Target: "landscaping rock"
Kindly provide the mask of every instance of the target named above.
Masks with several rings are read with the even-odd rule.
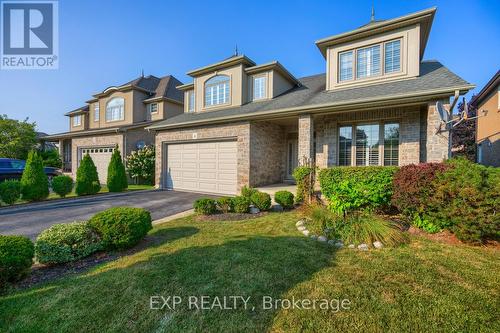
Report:
[[[272,206],[271,210],[274,212],[283,212],[283,210],[284,210],[282,206],[278,204],[276,204]],[[301,222],[300,220],[299,222]]]
[[[363,251],[367,251],[369,249],[367,244],[360,244],[359,246],[358,244],[358,249]]]
[[[318,241],[323,242],[327,242],[327,238],[324,236],[319,236],[317,239]]]
[[[377,241],[373,243],[373,246],[378,249],[380,249],[384,247],[383,243],[379,242],[381,241]]]
[[[310,233],[307,229],[305,230],[302,231],[302,232],[305,236],[309,236],[309,232]]]
[[[348,247],[350,249],[355,249],[355,245],[353,244],[349,244]]]
[[[342,241],[338,241],[337,242],[336,241],[334,245],[336,248],[340,248],[339,249],[343,247],[344,245]]]
[[[328,240],[328,244],[332,246],[334,246],[336,242],[336,240],[334,239],[330,239],[332,240]]]
[[[250,211],[249,209],[250,214],[256,214],[260,213],[260,210],[256,207],[250,207]]]
[[[306,230],[306,227],[305,226],[300,226],[296,228],[300,231],[302,231]]]
[[[314,240],[315,240],[319,237],[316,235],[311,235],[310,238]]]
[[[297,227],[303,226],[304,225],[304,221],[303,220],[299,220],[296,224]]]

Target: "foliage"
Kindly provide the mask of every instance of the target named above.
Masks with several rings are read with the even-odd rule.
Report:
[[[201,214],[206,215],[210,215],[216,213],[217,209],[216,203],[215,200],[208,198],[202,198],[195,200],[195,201],[193,205],[195,212]]]
[[[17,180],[7,180],[1,183],[0,184],[0,199],[5,203],[9,205],[11,205],[15,203],[20,197],[21,191],[21,186],[19,181]]]
[[[0,235],[0,288],[6,281],[16,281],[28,274],[32,265],[34,253],[34,248],[33,244],[29,238],[22,236]]]
[[[35,254],[38,261],[45,264],[52,264],[63,263],[77,260],[85,257],[97,251],[102,249],[102,243],[97,233],[84,222],[76,222],[78,223],[57,224],[43,231],[37,238],[35,245]]]
[[[274,199],[276,203],[280,205],[285,209],[290,209],[294,207],[294,196],[291,192],[284,190],[280,191],[277,191],[274,196]]]
[[[89,226],[95,229],[101,237],[104,248],[110,248],[123,249],[132,247],[145,237],[148,231],[152,229],[152,222],[150,213],[142,208],[122,207],[114,207],[103,211],[93,216],[88,222]]]
[[[233,202],[234,212],[239,213],[248,213],[250,207],[251,201],[248,197],[241,195],[243,196],[238,196],[234,198],[233,197]]]
[[[8,118],[7,115],[0,115],[0,157],[25,160],[27,157],[29,152],[35,148],[36,144],[36,133],[35,129],[36,125],[35,123],[29,123],[27,119],[20,121]]]
[[[154,146],[145,146],[145,147],[136,151],[132,151],[130,155],[127,156],[126,161],[127,171],[130,177],[139,182],[139,183],[143,181],[149,184],[154,184],[155,162],[155,150]]]
[[[73,180],[70,176],[64,175],[60,175],[53,178],[51,183],[53,191],[63,198],[72,191],[73,187]]]
[[[128,182],[125,167],[122,161],[121,154],[117,148],[113,151],[110,162],[108,166],[107,183],[108,188],[110,192],[121,192],[125,190],[128,186]]]
[[[241,192],[241,196],[247,197],[247,198],[251,200],[252,195],[257,192],[259,191],[255,188],[249,187],[245,185],[245,186],[242,187]]]
[[[393,176],[397,169],[396,167],[368,166],[370,167],[336,167],[321,170],[319,176],[322,194],[328,199],[330,209],[335,212],[341,214],[360,209],[370,209],[381,208],[389,205],[392,194],[392,184]]]
[[[36,151],[30,151],[21,179],[21,191],[23,199],[29,201],[39,201],[44,199],[48,197],[49,193],[49,187],[48,180],[47,176],[44,171],[43,162],[41,158]]]
[[[39,152],[40,155],[43,161],[43,166],[46,167],[50,167],[61,168],[62,166],[62,160],[58,150],[56,149],[47,149],[49,150],[44,150]]]
[[[257,207],[259,210],[264,211],[269,210],[271,206],[271,196],[268,194],[263,192],[257,191],[253,193],[251,197],[251,201],[255,207]]]
[[[303,165],[298,167],[294,170],[292,175],[295,180],[297,184],[297,190],[295,198],[296,202],[301,202],[305,200],[309,203],[314,190],[314,185],[313,176],[315,172],[315,168],[311,166],[307,165]]]
[[[472,162],[476,162],[476,133],[477,119],[469,119],[463,121],[455,127],[452,132],[452,157],[464,157]],[[475,106],[469,103],[468,104],[468,119],[477,116],[477,110]],[[464,103],[459,101],[457,108],[459,113],[462,113],[464,109]],[[471,100],[475,97],[473,96]]]
[[[222,197],[218,199],[217,198],[216,202],[218,209],[224,213],[226,213],[230,212],[234,209],[233,200],[232,198],[228,197]]]
[[[101,188],[98,176],[97,169],[92,159],[88,153],[83,156],[80,165],[77,171],[76,178],[75,193],[79,196],[86,195],[95,194],[99,192]]]

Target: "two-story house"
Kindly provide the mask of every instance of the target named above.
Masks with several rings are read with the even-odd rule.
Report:
[[[450,97],[465,93],[474,87],[453,73],[436,60],[422,60],[436,9],[432,8],[390,20],[374,21],[352,31],[318,40],[316,44],[325,60],[326,73],[297,79],[277,61],[258,65],[246,56],[237,55],[211,65],[188,72],[194,82],[177,87],[184,92],[184,113],[147,127],[156,132],[156,183],[160,188],[231,194],[237,193],[243,185],[258,186],[281,182],[290,178],[293,170],[303,158],[313,159],[320,168],[336,166],[401,165],[423,162],[440,161],[448,157],[448,133],[437,132],[440,121],[435,105],[438,100],[449,106]]]
[[[64,114],[69,118],[69,132],[45,136],[43,140],[51,142],[58,142],[64,165],[64,171],[75,177],[79,163],[83,156],[88,153],[92,158],[96,166],[101,183],[106,183],[107,175],[107,170],[112,153],[115,148],[119,149],[123,158],[132,151],[154,143],[154,134],[144,128],[183,113],[183,106],[184,94],[175,87],[183,84],[173,76],[169,75],[161,78],[153,76],[142,76],[122,85],[109,87],[96,94],[82,107]]]

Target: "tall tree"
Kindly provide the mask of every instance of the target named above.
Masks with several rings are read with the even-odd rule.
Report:
[[[30,151],[28,156],[21,180],[21,190],[23,199],[29,201],[39,201],[44,199],[48,197],[49,193],[49,185],[47,176],[44,171],[43,162],[41,158],[36,151]]]
[[[28,119],[21,121],[9,119],[7,115],[0,115],[0,157],[22,159],[26,159],[28,155],[28,152],[34,149],[37,143],[35,130],[36,124],[28,122]]]
[[[110,192],[120,192],[125,190],[128,186],[128,182],[124,164],[123,164],[120,152],[117,147],[113,152],[111,158],[108,168],[107,181],[107,185]]]
[[[468,119],[464,120],[453,129],[452,134],[452,157],[464,157],[473,162],[477,161],[476,160],[476,129],[477,119]],[[477,111],[475,107],[469,103],[467,104],[468,110],[468,118],[476,117]],[[459,114],[462,114],[464,107],[464,103],[460,102],[457,107]]]

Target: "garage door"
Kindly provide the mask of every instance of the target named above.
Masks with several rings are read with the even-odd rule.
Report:
[[[237,182],[237,141],[224,141],[222,142],[211,142],[179,144],[167,144],[167,155],[166,188],[172,189],[227,194],[236,194]]]
[[[107,184],[107,172],[109,164],[114,147],[100,147],[98,148],[81,148],[80,161],[84,155],[88,153],[92,159],[97,169],[99,180],[101,184]]]

